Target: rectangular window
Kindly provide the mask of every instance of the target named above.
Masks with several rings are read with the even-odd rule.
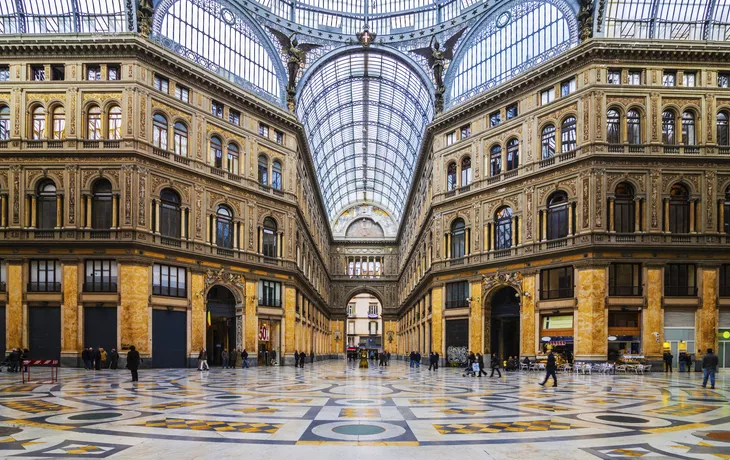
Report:
[[[541,285],[540,296],[541,300],[546,300],[568,298],[573,298],[573,266],[563,267],[551,269],[541,270],[540,274],[541,280]]]
[[[471,131],[470,124],[469,124],[462,126],[460,129],[460,135],[461,139],[463,139],[468,137],[471,135]]]
[[[506,112],[506,116],[507,120],[517,117],[519,114],[518,105],[519,104],[515,103],[508,106],[507,105]]]
[[[159,91],[170,94],[169,93],[169,81],[167,78],[157,75],[154,76],[154,81],[153,86]]]
[[[628,84],[631,85],[641,85],[641,71],[635,70],[633,70],[628,72]]]
[[[65,66],[63,65],[53,65],[51,68],[51,79],[55,81],[61,81],[65,80]]]
[[[545,105],[554,101],[555,99],[555,89],[551,87],[551,88],[544,90],[540,93],[541,97],[541,105]]]
[[[85,263],[85,276],[83,286],[83,292],[117,292],[117,265],[115,261],[109,260],[87,260]]]
[[[696,271],[696,266],[693,264],[668,264],[664,270],[664,274],[665,296],[697,296]]]
[[[641,264],[611,264],[609,267],[609,296],[642,296],[642,269]]]
[[[237,110],[231,109],[229,109],[229,122],[236,125],[240,125],[240,118],[241,114]]]
[[[348,334],[350,335],[354,335],[355,333],[355,323],[356,322],[352,321],[348,323]]]
[[[376,304],[369,304],[369,306],[368,313],[369,317],[377,317],[379,314],[378,309],[378,305]]]
[[[696,82],[697,74],[694,72],[685,72],[683,76],[683,86],[688,87],[694,87],[696,86]]]
[[[107,71],[108,76],[107,80],[114,81],[121,80],[121,73],[120,66],[114,65],[109,65]]]
[[[101,67],[99,66],[87,66],[87,71],[86,73],[88,82],[89,81],[97,81],[101,80],[102,76],[101,75]]]
[[[275,140],[277,144],[282,145],[284,144],[284,133],[278,130],[274,130],[275,136]]]
[[[267,280],[261,280],[259,283],[259,305],[262,306],[281,307],[281,283]]]
[[[494,112],[489,115],[490,128],[496,126],[501,123],[501,113],[498,111]]]
[[[355,304],[348,304],[348,308],[347,313],[349,317],[355,316]],[[353,324],[354,327],[354,323],[350,323]]]
[[[672,87],[676,85],[676,73],[674,72],[668,72],[664,71],[663,78],[662,82],[663,86],[670,87]]]
[[[4,66],[0,66],[0,81],[9,81],[10,79],[10,73],[9,66],[5,65]]]
[[[157,264],[153,266],[153,295],[167,296],[172,297],[187,297],[186,282],[186,268]]]
[[[730,73],[728,72],[721,72],[719,73],[718,74],[718,87],[721,88],[730,88]]]
[[[730,264],[721,265],[719,274],[720,280],[719,279],[720,294],[719,292],[720,297],[730,297]]]
[[[455,132],[451,132],[446,135],[446,145],[449,146],[454,144],[456,140],[456,134]]]
[[[575,77],[570,79],[562,82],[561,85],[561,97],[563,97],[567,96],[572,93],[575,92],[576,88],[576,81]]]
[[[469,281],[459,281],[461,282],[447,283],[446,286],[446,299],[445,308],[455,308],[468,307],[470,303],[466,300],[469,298]]]
[[[609,69],[607,77],[607,80],[608,84],[613,85],[620,85],[621,83],[621,70],[615,69]]]
[[[28,287],[28,292],[61,292],[61,275],[60,262],[56,260],[33,260],[30,264],[30,281]]]
[[[259,135],[263,137],[269,137],[269,126],[264,123],[259,123]]]
[[[176,84],[175,89],[175,97],[180,100],[184,102],[189,103],[190,101],[190,91],[187,87]]]
[[[542,329],[544,330],[569,329],[573,329],[573,315],[555,315],[551,316],[543,316],[543,320]]]
[[[214,100],[213,100],[211,104],[211,112],[214,116],[222,118],[223,117],[224,109],[224,105],[221,103]]]
[[[378,322],[371,321],[368,326],[369,334],[370,335],[376,335],[378,334],[379,324]]]
[[[38,65],[36,66],[31,66],[31,76],[33,81],[45,81],[46,79],[46,75],[44,66]]]

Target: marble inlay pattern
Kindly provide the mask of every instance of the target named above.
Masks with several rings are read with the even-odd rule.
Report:
[[[463,378],[460,369],[411,369],[399,360],[384,368],[358,369],[356,363],[330,360],[301,368],[275,367],[198,372],[194,369],[140,370],[140,383],[131,383],[128,371],[61,369],[59,384],[22,384],[19,374],[0,372],[0,456],[12,457],[223,458],[240,457],[242,446],[249,458],[351,458],[353,445],[358,447],[358,458],[449,458],[453,455],[468,458],[730,458],[730,380],[720,371],[715,390],[701,388],[701,373],[629,375],[588,375],[558,374],[558,388],[542,388],[536,384],[543,376],[532,372],[504,372],[502,378]],[[331,446],[328,451],[312,450],[321,445]]]

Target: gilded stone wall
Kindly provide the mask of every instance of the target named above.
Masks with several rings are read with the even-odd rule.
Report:
[[[646,271],[647,275],[646,286],[647,306],[644,310],[642,316],[642,332],[643,352],[647,358],[659,359],[662,355],[662,349],[664,338],[662,299],[662,271],[661,267],[655,266],[649,266]],[[659,335],[658,339],[653,333],[658,331]]]
[[[444,304],[443,293],[444,287],[442,286],[433,288],[432,293],[432,336],[431,340],[432,346],[432,350],[439,352],[441,356],[445,357],[445,353],[443,333],[443,314]]]
[[[285,334],[283,342],[284,344],[284,348],[283,352],[287,354],[293,354],[296,348],[295,344],[296,304],[296,290],[294,286],[286,285],[281,288],[285,291],[282,293],[284,304]]]
[[[79,315],[83,313],[79,308],[78,302],[79,298],[78,291],[78,276],[79,268],[78,263],[74,261],[73,263],[65,263],[62,265],[63,281],[62,285],[63,291],[63,303],[61,307],[61,320],[62,324],[61,347],[62,354],[75,353],[79,353],[81,345],[78,343],[79,333]]]
[[[471,293],[470,295],[472,300],[470,304],[469,329],[469,350],[476,352],[485,352],[487,347],[484,341],[485,338],[482,332],[482,328],[484,319],[482,305],[485,300],[481,298],[482,292],[482,285],[480,281],[476,281],[471,283],[470,287]]]
[[[192,299],[191,304],[192,308],[191,313],[191,340],[189,353],[196,356],[201,348],[205,348],[206,336],[206,314],[205,295],[198,294],[205,291],[205,286],[204,273],[193,272],[191,275],[191,285]]]
[[[523,294],[520,305],[520,354],[524,356],[534,356],[536,352],[536,344],[535,340],[536,334],[536,314],[535,310],[536,286],[536,274],[523,275],[522,284],[522,290]]]
[[[23,345],[23,266],[19,263],[8,263],[6,266],[8,301],[6,307],[6,349],[22,347]]]
[[[577,272],[577,281],[575,294],[577,298],[577,318],[575,318],[575,359],[591,359],[604,360],[607,355],[607,334],[605,302],[606,294],[606,268],[579,268]]]
[[[130,263],[119,263],[118,269],[120,284],[120,304],[119,308],[120,330],[121,335],[120,340],[123,350],[126,345],[134,345],[139,353],[144,356],[151,356],[151,340],[149,302],[150,271],[149,266]]]
[[[702,304],[697,311],[696,320],[696,350],[699,355],[704,355],[708,347],[712,348],[716,353],[718,340],[717,337],[718,316],[717,303],[717,289],[718,269],[714,267],[703,267],[702,272]]]
[[[257,292],[257,285],[256,281],[246,280],[246,294],[245,317],[245,347],[250,355],[256,356],[257,351],[258,339]]]

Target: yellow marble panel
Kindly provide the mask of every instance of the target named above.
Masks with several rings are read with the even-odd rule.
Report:
[[[245,347],[249,354],[250,355],[256,356],[258,337],[257,295],[257,282],[246,280],[246,294],[245,317]]]
[[[472,350],[476,352],[485,352],[482,330],[483,318],[483,314],[481,294],[482,289],[481,282],[478,281],[471,283],[471,291],[470,295],[472,300],[470,304],[469,327],[469,350]]]
[[[285,327],[284,348],[283,352],[289,354],[293,354],[295,349],[296,298],[297,294],[295,287],[291,286],[285,286],[284,301],[284,307]]]
[[[61,308],[62,324],[62,338],[61,346],[62,352],[79,352],[78,335],[79,318],[78,299],[78,263],[72,263],[70,264],[63,264],[62,268],[63,280],[63,303]]]
[[[330,329],[332,333],[330,336],[330,353],[344,353],[345,341],[346,341],[345,337],[344,325],[344,321],[340,320],[330,320]],[[340,339],[339,341],[335,339],[335,335],[338,331],[340,335]]]
[[[206,329],[206,312],[205,297],[197,294],[204,291],[205,285],[204,279],[205,275],[201,273],[192,273],[191,279],[192,297],[191,326],[191,348],[190,353],[195,353],[200,349],[205,347]]]
[[[696,341],[698,354],[702,355],[706,352],[707,348],[711,348],[716,351],[717,349],[717,328],[718,324],[717,297],[717,286],[718,268],[703,268],[702,283],[702,299],[703,303],[701,307],[697,312]]]
[[[151,350],[151,340],[149,326],[149,266],[126,263],[119,263],[120,293],[120,320],[121,344],[134,345],[139,353],[149,356]]]
[[[6,266],[6,285],[8,300],[6,307],[6,346],[8,349],[22,347],[23,311],[23,275],[22,264],[18,263],[8,263]]]
[[[662,355],[663,331],[662,287],[662,269],[654,266],[647,269],[647,308],[643,311],[642,320],[642,350],[647,359],[659,359]],[[654,331],[659,333],[659,340],[653,335]]]
[[[397,321],[391,321],[384,321],[384,325],[383,330],[384,331],[383,340],[384,350],[393,354],[397,354],[398,349],[397,344]],[[388,338],[391,331],[393,339],[391,342]]]
[[[445,356],[445,351],[443,345],[443,311],[444,307],[443,302],[443,286],[437,287],[432,290],[432,336],[431,340],[432,344],[432,350],[439,353],[441,356]]]
[[[576,334],[575,340],[576,344],[575,352],[576,358],[581,357],[593,359],[604,359],[607,355],[607,336],[605,303],[606,291],[606,276],[604,268],[586,268],[578,270],[577,283],[577,303]]]
[[[520,306],[520,354],[532,356],[536,354],[535,333],[535,297],[536,293],[535,289],[536,275],[532,274],[523,276],[522,283],[522,293],[529,293],[529,296],[523,295]]]

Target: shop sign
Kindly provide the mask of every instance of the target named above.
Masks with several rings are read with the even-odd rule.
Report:
[[[259,340],[261,341],[265,341],[265,342],[269,341],[269,329],[268,325],[264,324],[261,324],[259,328]]]

